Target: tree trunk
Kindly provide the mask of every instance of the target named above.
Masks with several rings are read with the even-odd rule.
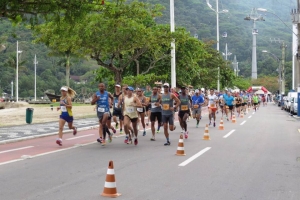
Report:
[[[116,70],[115,73],[114,79],[116,84],[121,84],[122,82],[122,71],[118,70]]]
[[[135,61],[137,69],[137,75],[141,74],[140,73],[140,69],[139,62],[136,58],[134,61]]]
[[[68,53],[66,56],[66,84],[69,88],[70,73],[70,56]]]

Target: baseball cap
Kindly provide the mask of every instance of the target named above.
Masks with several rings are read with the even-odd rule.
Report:
[[[63,86],[63,88],[62,86],[60,90],[63,91],[68,91],[68,88]]]
[[[118,84],[116,84],[115,87],[120,87],[118,88],[122,87]]]
[[[169,87],[169,84],[168,83],[163,83],[165,84],[162,86],[166,87],[164,86]]]
[[[186,87],[184,86],[179,87],[182,89],[186,89]]]
[[[195,93],[199,93],[199,90],[197,89],[196,88]]]
[[[134,91],[134,88],[130,86],[128,86],[127,89],[131,91]]]

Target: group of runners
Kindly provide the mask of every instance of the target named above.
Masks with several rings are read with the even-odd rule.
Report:
[[[178,120],[185,138],[187,139],[189,133],[187,123],[188,119],[192,118],[196,120],[196,127],[199,128],[199,123],[202,118],[201,113],[203,106],[208,106],[208,111],[209,125],[215,127],[216,125],[216,114],[220,112],[222,118],[225,117],[229,121],[236,111],[238,116],[242,112],[246,114],[247,109],[252,107],[256,112],[262,98],[255,94],[249,94],[245,91],[240,93],[236,92],[225,91],[220,93],[212,89],[205,95],[204,90],[197,89],[191,93],[187,87],[181,87],[178,94],[175,89],[171,89],[168,83],[165,83],[161,86],[156,86],[152,88],[147,86],[145,92],[140,88],[136,88],[126,85],[115,85],[115,90],[113,94],[107,91],[104,82],[98,85],[99,90],[93,95],[91,103],[95,108],[99,122],[99,138],[96,140],[103,145],[106,145],[106,140],[111,143],[113,134],[110,132],[116,133],[116,129],[119,129],[121,135],[125,131],[125,138],[124,143],[138,145],[138,135],[140,124],[143,129],[143,136],[146,136],[146,126],[151,125],[151,129],[152,135],[150,140],[155,142],[155,135],[160,132],[160,128],[163,127],[163,131],[166,139],[165,146],[169,146],[171,144],[169,136],[169,131],[173,131],[177,128],[174,123],[176,110],[178,113]],[[57,145],[62,145],[63,128],[66,122],[67,122],[70,129],[73,129],[73,134],[76,135],[77,129],[73,124],[72,103],[71,99],[76,95],[75,91],[68,87],[64,86],[61,89],[61,97],[60,106],[56,109],[61,111],[59,123],[59,137],[56,141]],[[112,119],[116,123],[114,128],[111,124]],[[148,119],[146,123],[146,115]]]

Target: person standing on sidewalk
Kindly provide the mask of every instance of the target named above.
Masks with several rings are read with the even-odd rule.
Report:
[[[72,103],[72,99],[76,94],[76,92],[74,90],[67,86],[62,86],[61,89],[60,108],[59,106],[56,111],[61,110],[61,113],[59,121],[59,137],[56,141],[57,144],[61,146],[62,146],[63,129],[66,122],[68,123],[68,125],[69,129],[73,129],[73,135],[76,135],[77,133],[77,129],[74,125],[73,127],[73,122]]]
[[[162,120],[164,124],[164,132],[167,142],[166,140],[165,146],[169,146],[171,144],[169,138],[168,128],[171,130],[169,131],[173,131],[177,128],[176,127],[174,124],[174,116],[173,111],[174,113],[174,109],[177,109],[181,102],[180,101],[175,95],[169,92],[169,85],[170,84],[166,83],[163,85],[164,89],[164,93],[162,95]],[[176,106],[174,108],[173,104],[173,100],[174,101],[176,102]]]
[[[106,131],[107,121],[109,117],[110,107],[110,106],[113,101],[113,97],[110,93],[105,90],[105,84],[103,83],[101,83],[97,86],[99,87],[99,91],[96,92],[93,97],[91,104],[93,105],[97,104],[97,114],[99,121],[99,137],[97,140],[100,144],[101,142],[103,147],[106,143]]]

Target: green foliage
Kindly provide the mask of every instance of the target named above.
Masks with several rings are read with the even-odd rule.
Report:
[[[140,74],[136,76],[128,76],[124,77],[123,82],[125,84],[132,86],[139,87],[143,87],[147,85],[153,86],[156,81],[162,80],[166,80],[168,76],[166,75],[157,75],[153,73],[148,74],[142,75]]]
[[[236,77],[232,82],[231,86],[230,84],[231,87],[235,86],[242,90],[247,90],[251,85],[251,81],[250,79],[246,79],[241,77]]]

